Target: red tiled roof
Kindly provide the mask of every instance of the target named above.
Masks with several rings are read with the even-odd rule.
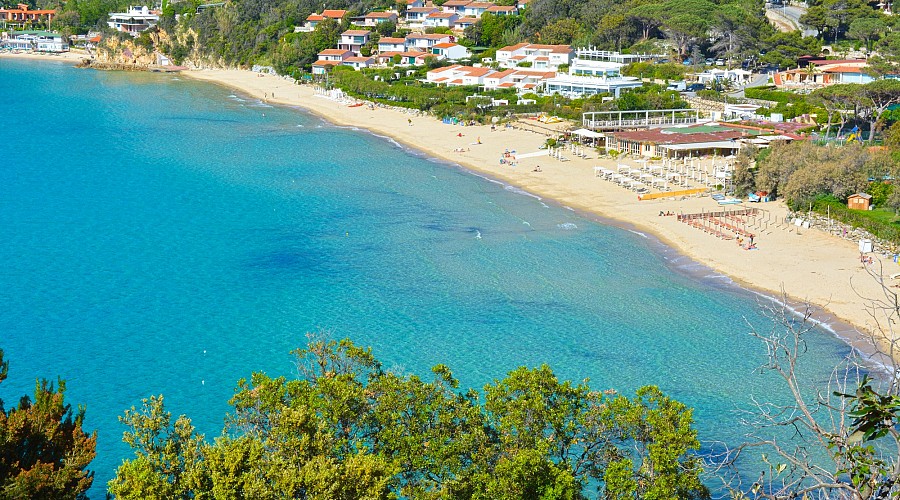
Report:
[[[441,34],[409,34],[405,39],[422,39],[439,40],[450,37],[453,35]]]
[[[517,75],[528,76],[532,76],[544,78],[551,78],[556,76],[556,72],[550,71],[533,70],[513,69],[512,71]]]
[[[487,9],[487,12],[512,12],[518,10],[513,6],[501,6],[493,5]]]
[[[497,52],[503,51],[507,51],[511,52],[527,46],[530,45],[527,43],[520,43],[515,45],[503,47],[497,50]]]
[[[514,83],[510,82],[499,83],[498,87],[505,88],[513,87],[514,85]]]
[[[567,53],[573,51],[572,47],[568,45],[551,45],[535,44],[531,44],[526,47],[530,49],[541,50],[549,50],[555,53]]]
[[[716,132],[696,133],[668,133],[661,130],[645,130],[643,131],[615,132],[611,133],[615,138],[629,141],[659,144],[688,144],[695,143],[723,141],[740,138],[745,134],[738,130]]]
[[[433,47],[436,48],[450,48],[458,45],[454,43],[448,43],[444,42],[446,43],[439,43],[434,45]]]
[[[866,60],[862,59],[851,59],[835,60],[819,59],[807,61],[811,64],[816,65],[841,64],[862,63],[866,63]]]
[[[323,10],[321,16],[336,19],[341,19],[347,14],[347,10]]]
[[[464,82],[460,79],[455,79],[448,83],[455,84],[461,84]]]
[[[342,49],[325,49],[318,53],[320,55],[342,55],[348,53],[349,51]]]
[[[512,69],[508,69],[503,71],[492,74],[487,78],[502,78],[507,76],[516,72],[516,70]]]
[[[864,71],[864,68],[859,66],[841,65],[821,69],[826,73],[860,73]]]
[[[318,60],[312,64],[314,65],[312,66],[333,66],[340,65],[341,61],[322,60]]]
[[[405,43],[405,38],[387,37],[383,37],[379,39],[379,44],[383,43],[398,44]]]
[[[493,71],[491,68],[482,68],[466,67],[462,67],[466,72],[468,76],[478,77],[483,76]]]
[[[354,57],[349,57],[344,60],[344,62],[356,62],[361,63],[366,62],[370,63],[373,61],[371,57],[364,57],[352,56]]]
[[[450,12],[433,12],[426,17],[431,18],[451,18],[457,16],[458,16],[458,14]]]
[[[370,33],[370,31],[366,30],[348,30],[344,32],[343,31],[342,35],[352,35],[350,36],[359,35],[366,35]]]
[[[392,17],[396,17],[396,14],[391,12],[371,12],[368,14],[366,14],[365,18],[386,19]]]
[[[487,9],[493,6],[493,4],[492,3],[484,2],[471,2],[464,7],[469,8],[482,8]]]
[[[473,2],[470,0],[448,0],[442,5],[445,6],[451,7],[460,6],[466,6]]]
[[[316,14],[311,14],[307,17],[307,21],[321,21],[325,19],[323,16]]]
[[[459,65],[453,65],[445,67],[439,68],[430,71],[428,72],[434,74],[436,73],[440,73],[461,68],[461,66]]]

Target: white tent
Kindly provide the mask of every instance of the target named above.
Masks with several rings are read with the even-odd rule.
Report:
[[[584,137],[595,139],[603,137],[603,133],[594,132],[583,128],[575,130],[572,134]]]
[[[582,138],[591,139],[594,145],[596,145],[596,140],[605,136],[600,133],[589,130],[587,129],[581,128],[571,132],[574,135],[576,135]]]

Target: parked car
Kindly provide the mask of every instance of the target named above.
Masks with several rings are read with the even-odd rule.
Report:
[[[700,83],[695,83],[688,85],[685,90],[689,92],[694,92],[706,89],[705,85]]]

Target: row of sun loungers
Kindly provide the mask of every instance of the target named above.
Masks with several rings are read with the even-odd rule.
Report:
[[[741,227],[746,223],[744,216],[755,215],[755,209],[747,209],[743,210],[730,212],[725,211],[721,212],[712,212],[696,214],[682,214],[678,215],[678,220],[703,231],[726,240],[731,240],[736,237],[751,238],[755,235]]]

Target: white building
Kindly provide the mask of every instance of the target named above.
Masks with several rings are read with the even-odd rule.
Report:
[[[392,12],[372,12],[365,15],[364,20],[364,25],[368,27],[373,27],[381,23],[386,22],[391,22],[396,23],[398,19],[397,13]]]
[[[624,65],[620,63],[605,61],[583,59],[579,58],[574,58],[569,66],[569,74],[577,76],[612,77],[621,77],[621,69]]]
[[[606,93],[619,97],[622,90],[638,88],[642,86],[642,82],[637,77],[615,77],[611,78],[603,77],[580,76],[569,74],[562,74],[544,81],[543,93],[548,94],[559,94],[565,97],[574,98]]]
[[[482,14],[488,10],[489,8],[493,7],[493,3],[483,2],[471,2],[466,5],[463,9],[463,14],[467,17],[471,17],[480,18]]]
[[[341,39],[337,48],[349,51],[354,53],[354,55],[360,56],[360,49],[370,41],[370,32],[367,30],[347,30],[341,34]]]
[[[729,81],[737,85],[744,85],[748,83],[752,80],[752,72],[740,69],[725,70],[717,69],[713,69],[696,75],[699,83],[711,83],[716,82]]]
[[[422,26],[429,15],[435,12],[441,11],[435,7],[424,7],[414,7],[406,9],[406,23],[411,26]]]
[[[468,4],[472,3],[472,0],[448,0],[441,5],[444,12],[454,12],[462,17],[465,12],[465,8]]]
[[[570,45],[546,45],[521,43],[516,45],[504,47],[496,51],[496,59],[500,66],[508,68],[516,67],[524,63],[530,64],[531,68],[557,71],[559,66],[570,64],[574,56],[574,51]]]
[[[452,43],[456,41],[454,35],[442,34],[410,34],[406,36],[406,45],[408,50],[412,51],[414,50],[428,52],[430,53],[430,49],[436,44],[441,43]]]
[[[638,78],[621,76],[621,69],[624,65],[620,63],[600,60],[575,58],[570,62],[568,74],[559,75],[545,80],[543,90],[545,94],[559,94],[566,97],[574,98],[604,93],[608,93],[618,97],[622,90],[642,87],[642,83]]]
[[[456,65],[440,68],[427,72],[425,81],[441,85],[453,86],[476,85],[483,85],[485,77],[495,72],[490,68],[477,68],[468,66]]]
[[[502,71],[491,73],[484,78],[484,84],[485,88],[491,90],[509,88],[516,88],[522,91],[534,91],[539,87],[547,80],[556,76],[556,72],[550,72],[538,71],[527,69],[508,69]]]
[[[504,6],[492,5],[485,11],[492,14],[497,15],[514,15],[518,13],[518,9],[514,6]]]
[[[424,22],[424,27],[441,27],[452,28],[460,17],[458,14],[451,12],[433,12],[427,16]]]
[[[348,57],[341,62],[341,65],[353,67],[357,71],[361,69],[370,67],[375,63],[374,59],[370,57],[360,57],[352,56]]]
[[[21,31],[19,32],[13,32],[8,35],[4,32],[1,46],[13,50],[21,50],[43,52],[50,52],[54,53],[65,52],[69,51],[69,46],[65,39],[62,35],[55,33],[43,31]]]
[[[478,19],[471,17],[463,17],[456,20],[452,29],[462,32],[467,28],[473,25],[478,22]]]
[[[153,13],[145,6],[130,6],[127,12],[109,14],[108,26],[118,31],[128,33],[136,37],[142,32],[158,24],[159,16],[157,13]]]
[[[341,49],[326,49],[318,53],[318,60],[312,64],[312,73],[318,75],[325,74],[329,69],[342,64],[347,59],[353,56],[353,53],[347,50]]]
[[[393,52],[404,52],[406,49],[406,38],[383,37],[378,40],[378,53]]]
[[[454,43],[447,42],[436,44],[431,48],[431,53],[441,59],[446,59],[452,61],[454,61],[471,57],[471,53],[467,47]]]

